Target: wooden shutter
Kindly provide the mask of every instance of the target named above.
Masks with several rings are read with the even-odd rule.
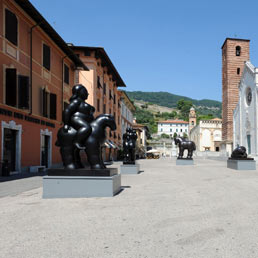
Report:
[[[6,39],[7,39],[12,43],[17,46],[17,19],[15,14],[10,11],[6,9],[5,10],[5,35]]]
[[[29,109],[29,78],[30,77],[26,76],[19,75],[18,78],[18,107],[20,108]]]
[[[44,44],[43,45],[43,65],[46,69],[50,70],[50,47]]]
[[[48,95],[49,95],[44,88],[43,90],[42,88],[42,113],[44,117],[48,117]]]
[[[56,98],[57,98],[56,94],[50,93],[50,119],[56,119]]]
[[[64,82],[67,84],[69,84],[69,67],[68,66],[64,64]]]
[[[6,104],[12,106],[16,106],[17,92],[17,82],[16,69],[11,69],[7,68],[6,71],[6,86],[5,90],[6,96]]]

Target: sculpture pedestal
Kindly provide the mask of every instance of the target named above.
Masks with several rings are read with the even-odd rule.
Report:
[[[53,175],[53,169],[50,170],[52,175],[44,176],[43,179],[43,198],[74,198],[97,197],[112,197],[121,190],[121,175],[117,173],[117,169],[92,170],[94,175],[95,171],[97,171],[100,173],[107,174],[109,170],[110,176],[90,175],[86,176],[84,175],[75,175],[77,170],[70,170],[70,174],[74,175],[61,175],[61,169],[57,169],[58,175]],[[85,174],[93,173],[91,170],[79,169],[77,173],[82,174],[84,173],[81,171],[85,171]],[[63,169],[64,174],[69,172]]]
[[[194,165],[194,163],[193,159],[190,159],[185,158],[181,159],[177,159],[176,161],[176,165]]]
[[[138,174],[140,170],[140,165],[138,164],[124,164],[120,166],[120,174]]]
[[[256,170],[256,161],[252,159],[228,159],[227,162],[227,168],[229,168],[237,170]]]

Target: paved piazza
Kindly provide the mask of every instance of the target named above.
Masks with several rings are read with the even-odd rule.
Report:
[[[42,178],[32,179],[23,179],[0,183],[0,188],[5,189],[0,198],[0,257],[7,258],[70,258],[75,257],[104,258],[108,257],[117,258],[213,258],[258,258],[258,171],[238,171],[227,169],[225,161],[195,159],[195,166],[175,166],[175,159],[168,159],[156,160],[140,160],[141,169],[145,171],[138,175],[122,175],[122,183],[124,190],[113,198],[66,199],[41,199],[42,188],[35,188]],[[26,181],[31,183],[31,190],[21,191],[20,185]],[[12,188],[18,188],[17,194]]]

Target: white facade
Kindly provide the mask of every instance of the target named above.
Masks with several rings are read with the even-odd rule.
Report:
[[[122,98],[121,103],[121,135],[123,135],[126,131],[126,130],[129,126],[131,129],[133,122],[133,114],[132,112],[123,100]]]
[[[193,128],[190,132],[190,140],[194,141],[196,145],[196,150],[199,151],[220,151],[220,146],[222,139],[222,120],[217,118],[209,120],[200,120],[199,124]]]
[[[189,127],[189,123],[185,121],[177,120],[169,120],[165,121],[159,121],[158,124],[158,135],[166,134],[172,137],[173,137],[174,133],[177,133],[178,136],[183,136],[184,134],[184,133],[188,135]]]
[[[248,155],[249,153],[252,156],[258,156],[258,132],[257,134],[258,126],[258,113],[257,115],[258,107],[258,68],[255,68],[248,60],[245,64],[244,69],[239,85],[239,101],[233,115],[233,146],[234,148],[238,145],[246,147]]]

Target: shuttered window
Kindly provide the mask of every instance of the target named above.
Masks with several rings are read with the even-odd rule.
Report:
[[[5,35],[6,39],[10,41],[12,43],[17,46],[17,27],[18,29],[17,23],[18,25],[17,19],[15,14],[10,11],[6,9],[5,10]]]
[[[29,109],[29,78],[30,77],[26,76],[19,75],[18,78],[18,107],[24,109]]]
[[[47,93],[45,89],[43,89],[42,92],[42,114],[44,117],[48,117],[48,94],[49,96],[48,91]]]
[[[64,82],[67,84],[69,84],[69,68],[65,63],[64,65]]]
[[[50,70],[50,47],[45,44],[43,44],[43,65],[46,69]]]
[[[57,97],[56,94],[50,93],[50,119],[56,119],[56,104],[57,100],[56,102]]]
[[[7,68],[6,71],[6,81],[5,96],[6,104],[12,106],[16,106],[17,102],[17,82],[16,69],[11,69]]]

